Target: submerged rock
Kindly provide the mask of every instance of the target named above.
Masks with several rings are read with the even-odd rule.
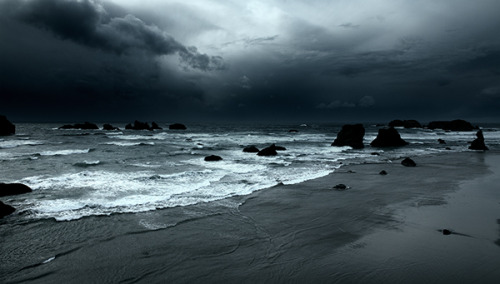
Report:
[[[439,144],[446,144],[446,141],[442,139],[438,139]]]
[[[474,150],[488,150],[488,148],[485,144],[484,141],[484,137],[481,129],[476,134],[477,138],[473,141],[469,147],[469,149]]]
[[[335,190],[341,191],[346,190],[349,188],[344,184],[338,184],[333,187]]]
[[[388,173],[384,170],[383,170],[378,173],[381,175],[387,175]]]
[[[389,123],[390,128],[391,127],[395,127],[414,128],[422,128],[422,126],[418,121],[414,120],[403,120],[405,121],[399,120],[394,120]]]
[[[471,123],[464,120],[454,120],[452,121],[434,121],[430,122],[427,126],[427,128],[432,129],[440,129],[452,131],[472,131],[478,127],[474,127]]]
[[[2,217],[12,214],[14,211],[15,213],[15,208],[9,205],[5,204],[1,201],[0,202],[0,218],[4,218]]]
[[[258,153],[259,151],[259,150],[256,146],[252,145],[248,146],[243,149],[243,152],[252,153]]]
[[[291,133],[298,133],[299,131],[295,129],[292,129],[287,132]]]
[[[6,117],[7,116],[0,115],[0,136],[6,136],[15,134],[15,125],[10,122]]]
[[[355,149],[359,149],[364,148],[363,139],[365,134],[365,130],[362,124],[356,124],[352,125],[346,124],[348,125],[343,125],[341,131],[337,135],[337,137],[330,146],[336,146],[340,147],[345,146],[349,146]]]
[[[74,129],[91,130],[98,130],[99,128],[96,124],[88,122],[84,122],[83,124],[70,124],[59,127],[59,129]]]
[[[223,160],[222,157],[215,155],[211,155],[206,157],[203,159],[206,161],[218,161]]]
[[[188,128],[184,125],[179,123],[176,123],[169,125],[169,129],[172,130],[185,130]]]
[[[0,183],[0,197],[3,196],[17,195],[32,192],[32,189],[26,185],[19,183],[9,183],[11,184],[4,183]]]
[[[405,158],[401,163],[403,166],[408,167],[415,167],[416,165],[416,164],[413,160],[409,158]]]
[[[103,130],[110,131],[117,130],[121,130],[117,127],[115,127],[110,124],[104,124],[103,126]]]
[[[377,137],[372,141],[370,145],[374,147],[398,147],[408,145],[406,141],[401,138],[399,133],[395,128],[391,127],[389,128],[385,128],[379,129]]]
[[[261,150],[257,153],[257,155],[262,156],[273,156],[277,155],[276,147],[275,144],[272,144],[272,145]]]

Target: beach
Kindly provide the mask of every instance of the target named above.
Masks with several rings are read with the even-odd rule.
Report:
[[[324,283],[367,282],[443,283],[452,281],[494,283],[500,279],[500,245],[500,194],[496,187],[500,178],[500,155],[496,152],[468,152],[415,157],[416,167],[403,167],[398,159],[384,163],[370,163],[344,166],[327,176],[292,185],[280,185],[243,196],[207,203],[132,214],[114,214],[110,216],[94,216],[68,222],[59,222],[48,219],[33,223],[5,223],[1,225],[2,239],[0,281],[7,283],[31,282],[36,283],[126,283],[261,282],[267,283],[312,282]],[[342,191],[333,189],[336,184],[345,184],[348,188]],[[443,229],[450,230],[450,235],[443,235]],[[379,175],[383,169],[389,174]]]

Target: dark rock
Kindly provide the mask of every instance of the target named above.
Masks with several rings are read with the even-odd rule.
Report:
[[[451,148],[450,147],[446,147],[445,150],[451,150]]]
[[[292,129],[287,132],[291,133],[297,133],[300,131],[293,129]]]
[[[243,149],[243,152],[252,153],[258,153],[259,151],[259,150],[256,146],[252,145],[250,146],[248,146]]]
[[[61,126],[59,129],[73,129],[92,130],[98,130],[99,128],[96,124],[88,122],[84,122],[83,124],[75,124],[71,125],[71,124]]]
[[[0,201],[0,218],[4,218],[2,217],[12,214],[14,211],[15,213],[15,208],[12,207],[12,206],[5,204],[4,203]]]
[[[5,116],[1,115],[0,116],[0,136],[6,136],[15,134],[15,125],[10,122]]]
[[[110,131],[117,130],[121,130],[117,127],[115,127],[110,124],[104,124],[103,126],[103,130]]]
[[[395,127],[414,128],[422,128],[422,126],[418,121],[414,120],[403,120],[405,121],[399,120],[394,120],[389,123],[390,128],[391,127]]]
[[[473,141],[469,147],[469,149],[474,150],[488,150],[488,148],[485,144],[484,141],[484,137],[481,129],[476,134],[477,138]]]
[[[276,148],[275,144],[272,145],[261,150],[257,153],[257,155],[262,156],[273,156],[277,155]]]
[[[130,124],[130,123],[125,126],[125,129],[130,130],[153,130],[147,122],[142,122],[135,120],[133,124]]]
[[[371,155],[375,156],[379,156],[381,154],[377,152],[372,152]]]
[[[336,191],[337,190],[342,191],[348,189],[348,187],[344,184],[338,184],[333,187]]]
[[[188,128],[184,125],[179,123],[176,123],[169,125],[169,129],[172,130],[185,130]]]
[[[18,183],[12,183],[8,184],[4,183],[0,183],[0,197],[2,196],[17,195],[32,192],[32,189],[26,185]]]
[[[151,125],[151,129],[154,130],[162,130],[162,129],[157,123],[153,121]]]
[[[443,229],[442,231],[443,235],[449,235],[453,233],[451,231],[447,229]]]
[[[405,158],[401,163],[403,166],[408,167],[415,167],[416,165],[416,164],[413,160],[409,158]]]
[[[208,156],[203,159],[206,161],[218,161],[223,160],[220,156],[212,155]]]
[[[345,146],[349,146],[355,149],[359,149],[364,148],[363,139],[365,134],[365,130],[362,124],[358,124],[350,125],[348,124],[343,126],[341,130],[337,135],[337,137],[331,145],[332,146],[336,146],[340,147]]]
[[[392,127],[388,128],[379,129],[377,137],[372,141],[370,145],[374,147],[396,147],[408,145],[408,144],[405,140],[401,139],[400,135],[397,130]]]
[[[387,175],[388,174],[385,170],[381,170],[383,171],[379,172],[380,175]]]
[[[445,140],[441,139],[438,139],[439,144],[446,144]]]
[[[452,121],[434,121],[430,122],[427,126],[427,128],[432,129],[440,129],[452,131],[472,131],[478,127],[474,127],[471,123],[464,120],[454,120]]]
[[[274,147],[276,151],[286,151],[287,149],[285,147],[281,146],[277,146],[275,145]]]

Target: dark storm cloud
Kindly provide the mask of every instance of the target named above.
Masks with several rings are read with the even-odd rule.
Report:
[[[122,17],[115,17],[107,13],[103,5],[96,1],[86,0],[77,1],[63,0],[33,0],[20,3],[19,12],[19,17],[26,22],[48,30],[62,38],[74,41],[91,47],[121,54],[131,52],[143,52],[158,56],[178,53],[184,63],[193,68],[204,70],[222,69],[224,65],[222,58],[199,53],[195,47],[186,47],[154,25],[149,25],[133,15],[129,14]]]

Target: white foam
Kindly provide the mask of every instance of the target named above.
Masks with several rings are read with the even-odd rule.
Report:
[[[124,142],[115,141],[111,142],[108,142],[103,144],[109,145],[124,146],[124,147],[128,146],[132,146],[149,145],[153,146],[156,144],[153,142]]]
[[[69,149],[67,150],[62,150],[50,151],[46,151],[40,152],[40,155],[45,156],[57,156],[64,155],[81,154],[85,154],[90,152],[90,149]]]
[[[0,141],[0,148],[2,149],[13,148],[21,146],[28,146],[43,145],[44,143],[43,141],[35,140],[2,140],[4,141]]]

